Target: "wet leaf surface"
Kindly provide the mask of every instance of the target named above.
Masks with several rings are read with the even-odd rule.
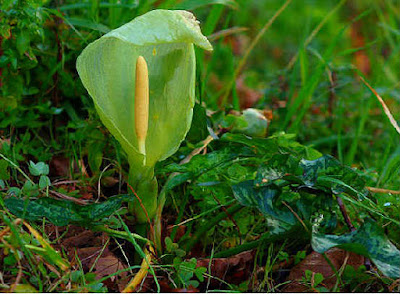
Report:
[[[315,231],[313,232],[312,241],[312,245],[315,251],[322,253],[333,247],[338,247],[370,258],[382,273],[386,276],[394,278],[400,278],[400,251],[390,241],[386,236],[383,231],[375,222],[370,219],[366,219],[363,225],[355,231],[350,233],[339,236],[333,235],[322,235]]]
[[[105,201],[100,203],[95,203],[83,206],[74,203],[70,201],[58,200],[46,197],[33,200],[25,200],[20,198],[12,197],[5,199],[4,202],[7,208],[16,216],[32,221],[37,221],[42,220],[44,216],[52,223],[59,226],[63,226],[69,224],[84,224],[88,226],[92,225],[111,215],[121,207],[122,202],[131,200],[131,195],[119,195],[111,197]]]

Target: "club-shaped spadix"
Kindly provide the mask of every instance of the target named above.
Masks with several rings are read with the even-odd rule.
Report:
[[[144,159],[143,163],[145,166],[146,160],[146,148],[145,146],[148,129],[149,109],[149,90],[148,71],[147,64],[145,60],[142,56],[137,57],[136,68],[135,93],[134,115],[135,117],[135,129],[138,142],[138,149],[141,154],[144,155]]]

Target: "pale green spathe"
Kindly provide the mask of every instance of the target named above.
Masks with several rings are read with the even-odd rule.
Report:
[[[191,12],[182,11],[154,10],[139,17],[109,33],[87,46],[77,60],[77,67],[81,80],[93,99],[97,110],[103,123],[121,144],[128,155],[131,164],[140,165],[143,157],[139,152],[134,125],[135,64],[138,56],[142,55],[147,61],[149,73],[150,100],[149,109],[149,125],[146,143],[146,166],[153,167],[157,161],[164,159],[175,153],[190,127],[194,102],[195,80],[195,60],[193,44],[212,51],[211,45],[201,32],[199,26]]]
[[[194,104],[195,86],[195,63],[194,44],[208,50],[212,48],[206,37],[202,35],[198,24],[191,12],[183,11],[156,10],[147,13],[114,30],[87,46],[77,60],[77,70],[84,85],[92,98],[101,119],[110,132],[120,143],[127,154],[130,166],[128,183],[136,193],[129,206],[136,217],[137,223],[145,223],[156,215],[158,187],[154,172],[154,167],[157,161],[165,159],[175,153],[190,128]],[[147,63],[149,75],[149,118],[147,135],[145,145],[146,155],[140,154],[135,127],[135,96],[135,69],[138,56],[143,56]],[[136,194],[141,199],[139,203]]]

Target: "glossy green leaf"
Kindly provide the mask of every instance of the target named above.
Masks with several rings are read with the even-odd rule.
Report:
[[[254,183],[253,179],[248,181],[245,181],[236,185],[232,186],[233,193],[235,197],[242,205],[259,209],[262,214],[266,216],[270,227],[275,232],[279,232],[288,230],[297,222],[292,212],[287,209],[283,210],[277,208],[278,199],[282,192],[280,188],[275,185],[270,185],[266,187],[254,187]]]
[[[301,175],[301,170],[299,167],[299,160],[290,154],[283,154],[279,153],[274,155],[271,159],[261,165],[258,169],[255,181],[255,185],[262,186],[268,185],[273,181],[285,178],[289,180],[288,178],[289,176],[293,183],[302,183],[302,181],[295,176]]]
[[[268,154],[273,154],[279,151],[279,146],[274,138],[268,137],[270,138],[252,138],[242,134],[225,133],[221,138],[222,141],[231,142],[242,144],[252,148],[257,149],[257,151],[262,152]]]
[[[46,197],[33,200],[25,200],[20,198],[12,197],[5,199],[4,202],[5,206],[16,216],[32,221],[40,221],[45,218],[52,223],[58,226],[63,226],[69,224],[81,224],[92,225],[111,215],[120,208],[123,201],[129,201],[132,197],[129,195],[117,195],[119,196],[114,196],[101,203],[95,203],[83,206],[76,204],[70,201],[58,200]]]
[[[104,124],[120,143],[129,156],[130,164],[135,165],[139,173],[143,155],[139,154],[134,122],[134,111],[135,73],[136,59],[140,55],[146,59],[149,71],[150,98],[149,113],[149,125],[146,143],[146,166],[153,167],[157,161],[164,159],[175,153],[190,127],[194,103],[195,87],[195,60],[193,43],[207,50],[212,50],[210,43],[201,33],[199,26],[192,14],[186,11],[154,10],[136,18],[132,21],[108,33],[101,38],[87,46],[77,60],[77,67],[81,80],[93,99],[97,110]]]
[[[302,179],[307,186],[311,187],[328,188],[333,194],[340,194],[344,192],[354,196],[362,196],[368,193],[365,187],[365,181],[357,171],[349,167],[343,165],[335,158],[329,155],[325,155],[315,160],[302,160],[300,165],[304,172]]]
[[[320,253],[323,253],[333,247],[339,247],[370,258],[384,275],[389,277],[396,278],[400,278],[400,251],[389,240],[385,235],[382,228],[373,221],[368,218],[363,225],[356,231],[340,236],[319,234],[315,228],[312,237],[312,245],[314,250]]]

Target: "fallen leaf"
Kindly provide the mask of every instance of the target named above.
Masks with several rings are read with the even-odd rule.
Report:
[[[226,258],[202,259],[197,259],[197,267],[203,267],[207,268],[207,271],[212,277],[211,280],[210,287],[215,288],[220,287],[220,282],[216,278],[224,280],[228,283],[235,284],[239,284],[244,281],[245,281],[250,277],[253,267],[255,251],[251,249],[250,251],[246,251],[230,257]],[[211,273],[208,272],[209,267],[211,269]]]
[[[82,228],[70,226],[70,230],[74,230],[71,232],[73,235],[64,239],[61,243],[62,246],[68,250],[69,249],[73,248],[73,249],[77,248],[92,247],[100,247],[105,243],[108,238],[104,233],[98,232],[94,232],[87,230],[81,231]]]
[[[309,287],[301,283],[302,280],[305,275],[305,271],[309,270],[315,273],[321,273],[324,278],[322,285],[328,289],[332,289],[336,282],[336,277],[334,271],[325,259],[322,254],[313,251],[301,262],[292,268],[286,281],[291,281],[283,288],[283,292],[304,292],[310,291]],[[343,266],[348,265],[352,265],[355,269],[364,264],[364,257],[338,248],[334,248],[327,251],[326,254],[329,259],[337,271]]]
[[[86,273],[91,270],[96,275],[96,279],[98,280],[115,273],[126,268],[126,265],[107,248],[109,247],[104,248],[104,247],[90,247],[80,248],[74,249],[70,247],[69,254],[71,258],[79,258],[79,262],[82,266],[83,271]],[[125,287],[129,281],[128,272],[124,271],[117,275],[110,277],[103,282],[106,287],[111,291],[121,292]]]
[[[122,270],[126,268],[126,265],[119,260],[113,253],[107,250],[97,261],[95,264],[93,273],[94,272],[96,275],[97,279],[100,279],[116,272]],[[127,276],[127,272],[121,272],[118,276],[114,276],[109,278],[113,283],[116,280],[119,275],[120,278],[124,278]],[[120,287],[121,286],[119,283],[119,289],[121,292],[124,288],[125,287]]]

